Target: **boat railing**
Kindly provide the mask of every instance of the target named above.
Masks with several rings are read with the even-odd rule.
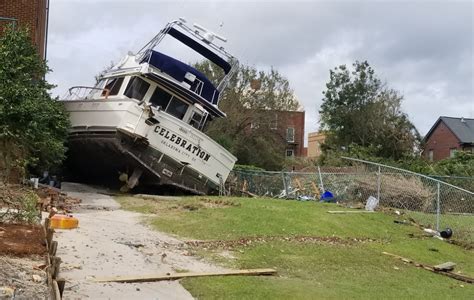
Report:
[[[101,92],[101,96],[103,96],[106,100],[110,94],[110,90],[105,88],[92,87],[86,86],[72,86],[68,91],[64,97],[63,96],[64,100],[85,100],[92,99],[94,95],[98,93],[96,92]]]

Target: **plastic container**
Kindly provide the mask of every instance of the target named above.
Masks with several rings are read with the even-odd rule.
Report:
[[[50,227],[56,229],[73,229],[78,227],[78,219],[72,216],[68,215],[61,215],[55,214],[51,219],[50,223]]]

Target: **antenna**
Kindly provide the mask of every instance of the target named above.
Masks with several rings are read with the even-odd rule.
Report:
[[[193,26],[198,29],[202,31],[203,31],[203,38],[205,42],[210,43],[211,43],[214,38],[216,38],[224,42],[227,42],[227,39],[210,31],[204,27],[196,23],[194,23]]]

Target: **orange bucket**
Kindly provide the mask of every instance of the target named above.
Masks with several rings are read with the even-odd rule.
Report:
[[[56,214],[51,218],[50,223],[50,227],[56,229],[70,229],[77,228],[78,226],[78,219],[72,216],[68,215],[58,215]]]

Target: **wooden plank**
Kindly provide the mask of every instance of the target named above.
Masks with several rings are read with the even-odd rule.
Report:
[[[135,282],[148,282],[168,280],[172,280],[184,278],[194,277],[215,276],[246,275],[274,275],[277,271],[273,269],[247,269],[245,270],[237,270],[216,272],[204,273],[170,273],[163,275],[157,275],[135,276],[120,276],[104,278],[97,278],[93,281],[98,282],[126,282],[130,283]]]
[[[456,263],[450,262],[447,262],[433,266],[434,269],[438,271],[452,271],[456,265]]]
[[[51,245],[49,249],[49,255],[54,256],[56,255],[58,243],[57,241],[52,241]]]
[[[417,267],[439,274],[447,276],[457,280],[473,284],[474,282],[474,278],[470,277],[466,275],[457,274],[449,271],[445,271],[437,270],[434,267],[416,262],[410,259],[394,254],[386,252],[381,252],[385,255],[391,256],[401,260],[408,263],[412,264]]]
[[[374,211],[358,210],[354,210],[356,211],[327,211],[328,213],[333,214],[344,214],[349,213],[347,214],[356,213],[374,213]]]
[[[53,291],[52,295],[54,295],[53,300],[61,300],[61,296],[58,284],[56,281],[56,280],[53,279],[52,283],[52,287]]]

